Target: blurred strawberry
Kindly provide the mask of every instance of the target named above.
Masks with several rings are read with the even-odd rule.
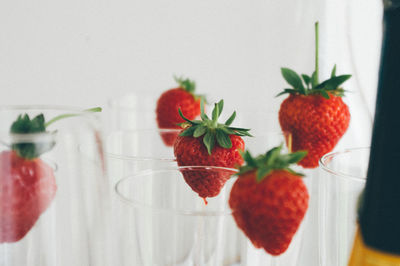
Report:
[[[175,81],[178,83],[178,87],[165,91],[160,97],[157,102],[156,112],[157,124],[160,129],[178,129],[180,128],[178,124],[185,121],[180,116],[178,110],[180,109],[185,117],[189,119],[194,119],[200,115],[200,101],[203,96],[197,95],[195,93],[195,89],[196,85],[195,82],[188,79],[179,78],[175,77]],[[162,139],[167,146],[171,146],[173,145],[178,134],[178,132],[170,131],[172,132],[161,132]]]
[[[1,186],[0,195],[0,243],[7,242],[15,242],[23,238],[36,222],[40,216],[49,206],[55,196],[57,188],[54,176],[53,169],[40,159],[25,159],[17,155],[16,151],[4,151],[0,153],[0,182]]]
[[[39,158],[40,155],[52,149],[56,143],[52,140],[48,140],[39,142],[19,141],[18,139],[25,136],[25,134],[33,134],[40,133],[47,134],[46,127],[59,120],[68,117],[79,115],[80,114],[65,114],[56,117],[46,123],[42,113],[31,120],[27,114],[23,116],[20,115],[12,125],[10,130],[11,136],[14,141],[11,145],[11,150],[0,152],[0,243],[10,242],[10,243],[19,241],[28,233],[35,224],[41,215],[49,207],[55,196],[57,188],[56,182],[52,168]],[[85,111],[96,112],[101,111],[101,108],[94,108]]]

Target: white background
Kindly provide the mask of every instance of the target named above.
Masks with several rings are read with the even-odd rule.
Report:
[[[172,79],[173,74],[189,76],[197,81],[199,92],[209,94],[213,100],[224,98],[233,105],[244,104],[249,107],[277,105],[282,99],[272,97],[287,85],[280,75],[280,67],[287,66],[303,73],[312,73],[314,62],[314,21],[321,20],[321,62],[322,74],[327,76],[334,63],[338,63],[338,74],[351,73],[355,78],[347,86],[359,96],[358,91],[362,89],[370,109],[373,109],[380,47],[381,23],[381,0],[279,0],[200,0],[151,1],[113,0],[77,0],[61,1],[53,0],[0,0],[0,104],[59,104],[85,107],[104,104],[108,98],[117,97],[133,92],[150,91],[156,94],[175,85]]]

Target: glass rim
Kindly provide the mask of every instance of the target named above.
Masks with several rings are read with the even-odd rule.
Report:
[[[107,101],[107,107],[114,109],[117,108],[120,110],[125,111],[137,111],[135,110],[149,112],[153,111],[155,114],[155,108],[154,110],[149,108],[149,109],[140,110],[140,108],[136,107],[137,106],[133,107],[131,105],[122,103],[124,102],[122,101],[128,97],[129,97],[142,98],[144,97],[146,99],[153,98],[154,94],[152,94],[147,91],[140,91],[136,92],[132,92],[122,95],[116,97],[110,98]],[[156,101],[159,98],[155,98]]]
[[[113,159],[118,159],[126,161],[132,161],[130,160],[141,161],[167,161],[174,162],[176,161],[175,157],[173,158],[162,158],[150,156],[125,155],[113,152],[109,152],[107,148],[107,143],[110,137],[115,134],[135,134],[149,132],[153,132],[151,133],[157,132],[158,134],[163,133],[178,133],[182,131],[182,128],[175,129],[161,128],[144,128],[142,129],[118,130],[112,132],[105,137],[105,146],[106,148],[105,155]],[[252,139],[268,137],[269,136],[282,136],[283,138],[282,142],[286,136],[284,132],[277,130],[267,131],[262,134],[253,135]],[[281,143],[277,143],[278,146]]]
[[[135,208],[138,207],[148,209],[154,212],[165,212],[172,213],[177,215],[186,216],[204,216],[211,217],[231,215],[234,211],[227,207],[227,210],[217,211],[202,211],[182,210],[174,208],[169,208],[155,207],[131,198],[129,198],[122,193],[120,189],[123,183],[130,179],[135,178],[142,177],[148,175],[152,173],[160,173],[172,171],[191,170],[195,169],[214,170],[219,170],[232,172],[232,176],[236,173],[238,173],[238,169],[232,168],[221,167],[213,166],[179,166],[167,168],[154,170],[155,169],[149,169],[135,173],[131,175],[126,176],[120,179],[114,186],[114,190],[119,200],[131,207]],[[193,190],[193,192],[195,197],[199,197]],[[188,186],[189,190],[191,188]]]
[[[66,113],[71,112],[79,115],[74,118],[80,118],[90,116],[94,116],[98,113],[87,112],[81,108],[72,106],[56,105],[0,105],[0,112],[13,111],[21,111],[21,115],[25,111],[33,110],[38,111],[57,111]],[[32,142],[36,143],[41,142],[46,142],[53,141],[57,133],[57,130],[48,131],[35,133],[11,133],[8,131],[0,131],[0,144],[7,146],[11,145],[2,140],[6,135],[12,139],[14,143],[21,143]]]
[[[369,151],[371,147],[358,147],[356,148],[349,148],[344,150],[332,152],[328,153],[321,157],[319,161],[319,165],[321,169],[329,173],[339,177],[344,178],[350,179],[358,181],[364,181],[366,180],[366,176],[361,176],[353,175],[341,172],[334,169],[333,169],[327,165],[327,161],[332,158],[336,156],[341,155],[347,153],[358,151]]]
[[[128,161],[134,160],[137,161],[169,161],[171,162],[176,161],[175,158],[162,158],[148,156],[126,155],[121,154],[113,152],[109,152],[107,147],[108,141],[111,136],[115,134],[122,134],[120,133],[132,135],[140,133],[153,132],[151,133],[157,132],[158,134],[163,133],[178,133],[182,131],[182,128],[173,129],[161,128],[163,129],[157,128],[144,128],[144,129],[122,130],[118,130],[111,132],[112,133],[105,137],[105,145],[106,149],[105,154],[106,156],[114,159],[118,159]]]
[[[0,111],[11,110],[43,110],[64,111],[71,111],[84,114],[91,114],[93,113],[87,112],[76,106],[60,105],[49,105],[43,104],[33,105],[27,104],[29,105],[0,105]]]

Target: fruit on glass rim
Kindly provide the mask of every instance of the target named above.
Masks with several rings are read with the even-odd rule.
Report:
[[[189,119],[194,119],[200,115],[200,101],[205,96],[197,95],[195,93],[196,84],[193,80],[180,78],[175,77],[175,81],[178,83],[178,87],[165,91],[159,98],[157,102],[156,113],[157,124],[160,129],[180,129],[179,123],[185,122],[178,113],[179,108],[184,115]],[[167,146],[172,146],[179,132],[170,132],[161,132],[162,139]]]
[[[308,150],[308,155],[298,163],[307,168],[314,168],[318,166],[319,159],[334,148],[346,131],[350,122],[350,114],[348,106],[342,100],[345,90],[339,86],[351,77],[351,75],[342,75],[336,76],[336,65],[334,66],[330,78],[322,82],[319,82],[318,51],[318,21],[316,24],[316,63],[315,70],[311,77],[304,74],[300,76],[292,70],[287,68],[282,68],[281,71],[284,78],[292,87],[285,90],[277,96],[288,93],[289,97],[282,102],[279,112],[279,120],[282,131],[288,136],[287,141],[289,147],[292,151],[303,150]]]
[[[232,127],[230,126],[236,117],[236,111],[229,117],[225,123],[218,123],[218,119],[222,112],[224,104],[223,99],[220,102],[216,103],[213,110],[211,119],[204,113],[203,104],[201,104],[201,120],[189,120],[179,111],[180,114],[186,122],[182,125],[187,127],[179,134],[174,145],[174,153],[179,166],[213,166],[229,168],[236,168],[243,164],[243,160],[239,152],[244,150],[245,146],[242,136],[251,136],[248,129]],[[182,173],[189,186],[203,198],[217,196],[224,185],[233,173],[229,171],[216,171],[199,170],[195,171],[183,171]]]
[[[45,142],[16,142],[11,144],[11,150],[5,150],[0,153],[0,243],[12,243],[21,240],[31,229],[35,224],[43,212],[47,210],[54,198],[57,190],[57,187],[53,168],[39,158],[40,155],[54,148],[55,142],[52,140]],[[18,117],[11,127],[10,132],[12,136],[20,136],[24,134],[47,133],[46,127],[60,119],[77,115],[78,114],[65,114],[56,117],[46,123],[43,114],[38,115],[32,119],[26,114]],[[100,108],[94,108],[85,111],[97,112],[101,110]]]
[[[300,174],[295,172],[289,168],[290,164],[296,163],[306,155],[304,151],[286,154],[281,154],[282,145],[269,151],[265,154],[254,158],[248,151],[243,154],[246,164],[239,169],[238,177],[233,186],[230,194],[229,203],[235,221],[237,225],[257,248],[262,248],[271,255],[279,255],[286,251],[294,235],[298,229],[308,208],[309,194]]]

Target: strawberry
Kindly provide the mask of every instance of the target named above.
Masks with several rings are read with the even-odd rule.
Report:
[[[23,238],[36,222],[41,214],[47,209],[55,196],[57,188],[54,176],[53,169],[40,159],[38,158],[31,160],[22,158],[14,151],[4,151],[0,153],[0,181],[1,185],[0,196],[0,243],[7,242],[15,242]]]
[[[179,109],[179,113],[186,122],[187,127],[179,134],[174,145],[174,153],[179,166],[215,166],[229,168],[238,167],[244,163],[239,151],[244,150],[245,146],[242,136],[251,136],[248,129],[229,127],[236,117],[236,112],[233,113],[224,124],[217,123],[223,109],[224,103],[222,99],[220,102],[216,103],[212,115],[212,120],[204,113],[203,104],[201,104],[201,120],[190,120],[185,117]],[[203,198],[217,196],[227,180],[231,176],[231,172],[225,170],[217,171],[207,170],[187,171],[183,170],[183,176],[188,185]]]
[[[189,119],[194,119],[200,115],[200,99],[204,96],[195,95],[195,82],[188,79],[184,79],[175,77],[176,82],[178,83],[179,87],[167,90],[160,97],[157,102],[156,112],[157,124],[160,129],[179,129],[179,123],[183,123],[185,121],[179,116],[178,110],[181,109],[182,113]],[[162,139],[167,146],[172,146],[179,132],[161,132]]]
[[[10,242],[10,243],[19,241],[26,235],[35,224],[41,215],[49,207],[55,196],[57,189],[56,181],[53,170],[49,165],[39,158],[40,155],[52,149],[56,145],[54,141],[31,143],[33,142],[26,142],[16,141],[10,145],[11,149],[0,152],[0,243]],[[25,134],[50,133],[45,128],[57,120],[67,117],[74,116],[77,114],[67,114],[56,117],[46,123],[42,113],[31,120],[27,114],[23,116],[20,115],[12,125],[10,131],[12,139],[23,138]],[[98,108],[86,110],[96,112],[101,110]]]
[[[349,125],[350,119],[350,114],[348,106],[343,102],[342,97],[345,91],[339,86],[351,77],[351,75],[344,75],[336,76],[336,65],[334,66],[330,78],[320,83],[318,80],[318,23],[316,23],[316,69],[311,77],[307,75],[303,74],[301,79],[297,73],[290,69],[282,67],[281,71],[284,78],[292,87],[285,90],[277,96],[288,93],[289,95],[281,104],[279,112],[279,120],[282,130],[287,137],[287,143],[290,149],[294,151],[301,150],[307,150],[308,154],[299,164],[307,168],[314,168],[318,166],[319,159],[334,148],[346,131]]]
[[[269,151],[264,155],[253,158],[248,151],[243,154],[246,164],[239,169],[238,177],[233,186],[230,194],[229,203],[235,221],[237,225],[257,248],[262,248],[271,255],[277,255],[281,254],[287,250],[294,235],[298,229],[308,208],[309,194],[300,174],[295,172],[289,168],[290,164],[297,162],[305,156],[306,152],[299,152],[288,154],[281,154],[282,145]]]

